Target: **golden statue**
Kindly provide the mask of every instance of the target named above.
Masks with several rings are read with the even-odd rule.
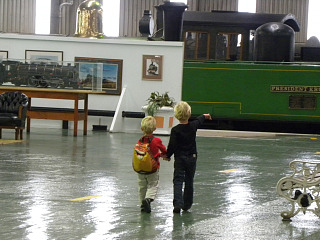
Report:
[[[77,10],[77,19],[75,37],[90,38],[102,38],[104,37],[103,30],[103,11],[102,6],[100,3],[93,0],[86,0],[80,4]]]

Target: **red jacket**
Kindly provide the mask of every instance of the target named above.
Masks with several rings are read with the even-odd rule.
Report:
[[[148,142],[150,138],[154,137],[153,138],[150,144],[150,149],[155,159],[157,160],[158,164],[158,168],[160,167],[159,158],[160,156],[165,155],[166,155],[167,151],[166,147],[162,144],[162,140],[159,138],[155,137],[152,135],[147,135],[149,136],[144,136],[144,143]]]

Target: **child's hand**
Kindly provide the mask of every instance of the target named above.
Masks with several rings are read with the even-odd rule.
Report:
[[[160,153],[160,157],[165,158],[167,158],[167,155],[164,153]]]
[[[205,117],[205,119],[212,120],[212,118],[210,114],[208,112],[207,114],[203,114]]]
[[[168,161],[172,160],[166,156],[168,155],[164,154],[161,153],[160,157],[164,158],[163,159],[163,160]]]

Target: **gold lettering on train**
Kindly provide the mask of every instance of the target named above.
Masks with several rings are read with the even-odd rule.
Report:
[[[281,85],[271,85],[270,88],[270,92],[288,92],[305,93],[320,93],[320,86],[299,86]]]

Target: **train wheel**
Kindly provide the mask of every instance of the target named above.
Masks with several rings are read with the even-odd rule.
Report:
[[[48,86],[48,82],[43,80],[40,80],[38,83],[38,87],[47,88]]]
[[[52,83],[52,81],[49,87],[52,88],[59,88],[59,83]]]

